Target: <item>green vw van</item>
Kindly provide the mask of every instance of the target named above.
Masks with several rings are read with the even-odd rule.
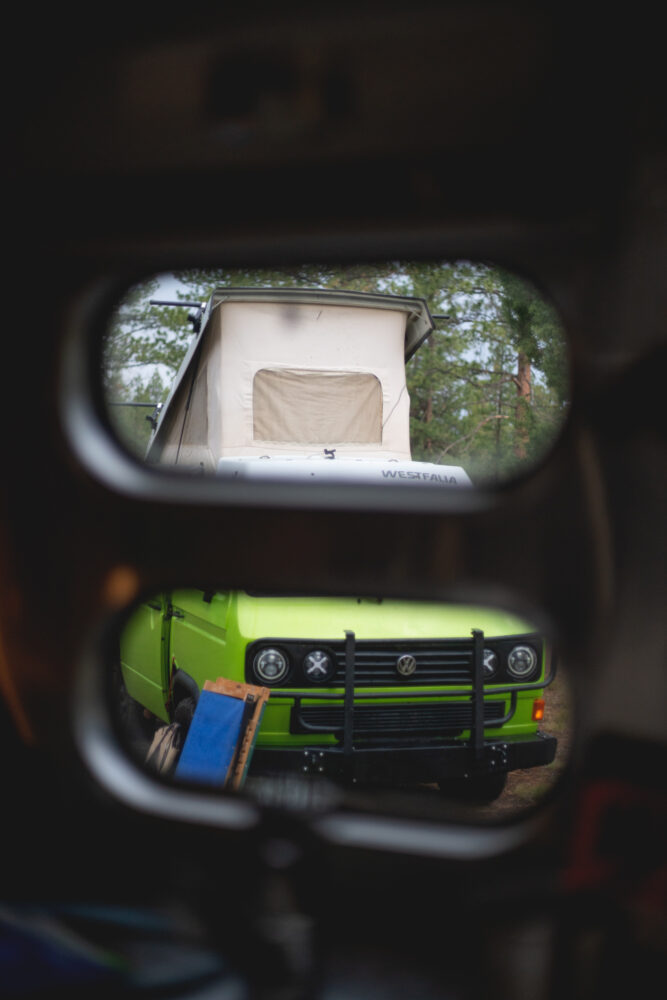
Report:
[[[126,695],[156,721],[188,723],[204,682],[222,677],[270,689],[253,756],[250,776],[292,772],[326,776],[335,781],[398,785],[438,784],[445,793],[485,801],[501,793],[508,771],[548,764],[555,758],[556,740],[538,730],[544,709],[543,690],[554,677],[548,646],[529,624],[503,611],[471,606],[358,597],[279,596],[241,591],[175,590],[140,605],[121,636],[121,674]],[[414,298],[320,290],[220,289],[212,295],[151,440],[147,461],[193,469],[205,475],[254,481],[259,488],[272,480],[398,483],[445,491],[471,487],[463,468],[411,461],[405,362],[434,328],[426,303]]]

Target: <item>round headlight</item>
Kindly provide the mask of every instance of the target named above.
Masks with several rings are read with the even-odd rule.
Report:
[[[498,667],[498,656],[493,650],[485,648],[483,651],[483,670],[485,678],[489,678],[495,675]]]
[[[303,664],[303,669],[307,679],[314,683],[324,683],[332,679],[335,672],[336,666],[332,656],[323,650],[313,650],[304,657]]]
[[[289,667],[289,662],[286,655],[279,650],[274,648],[266,648],[259,651],[255,656],[253,662],[253,670],[256,676],[263,684],[272,685],[276,684],[283,680],[287,674]]]
[[[537,655],[535,651],[532,647],[525,645],[514,646],[509,654],[507,664],[508,670],[512,676],[523,679],[532,673],[537,665]]]

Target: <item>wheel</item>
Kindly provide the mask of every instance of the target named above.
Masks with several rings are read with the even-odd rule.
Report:
[[[457,777],[444,780],[438,783],[441,794],[450,800],[466,804],[483,805],[489,804],[498,799],[506,787],[507,773],[499,773],[478,775],[470,777]]]
[[[173,712],[173,721],[177,723],[182,727],[183,739],[185,739],[196,708],[195,698],[191,697],[184,697],[176,705]]]

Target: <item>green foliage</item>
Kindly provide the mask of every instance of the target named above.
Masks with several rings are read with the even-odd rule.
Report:
[[[534,462],[545,452],[560,428],[567,403],[568,373],[564,338],[554,311],[530,285],[499,269],[482,263],[405,261],[344,266],[306,265],[291,269],[186,271],[174,273],[179,285],[178,300],[206,302],[215,287],[301,287],[377,291],[423,297],[436,319],[436,329],[408,363],[406,373],[411,402],[411,438],[414,459],[463,465],[476,482],[497,481]],[[109,336],[105,362],[105,382],[109,400],[155,402],[165,399],[192,336],[187,308],[150,306],[147,301],[158,292],[156,279],[137,287],[121,306]],[[114,420],[121,435],[132,448],[143,454],[150,430],[146,410],[112,406]]]
[[[128,444],[133,452],[143,456],[146,452],[152,431],[151,420],[155,419],[158,403],[163,402],[169,392],[169,386],[164,383],[158,371],[156,371],[145,380],[136,375],[114,393],[113,401],[109,407],[109,415],[111,423],[119,438]]]
[[[151,426],[149,421],[157,405],[166,399],[192,335],[192,327],[187,318],[189,309],[150,305],[150,299],[158,294],[159,282],[157,278],[135,286],[123,301],[116,313],[106,341],[103,363],[103,377],[111,422],[119,437],[134,452],[143,456],[150,438]]]

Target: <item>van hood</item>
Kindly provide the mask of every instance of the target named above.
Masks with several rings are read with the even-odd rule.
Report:
[[[535,625],[506,610],[485,606],[440,602],[427,602],[347,597],[254,595],[241,591],[236,593],[236,622],[240,633],[247,641],[265,638],[322,641],[344,639],[346,630],[354,631],[357,639],[411,639],[443,638],[470,639],[472,629],[480,629],[489,637],[532,634],[538,630]]]

